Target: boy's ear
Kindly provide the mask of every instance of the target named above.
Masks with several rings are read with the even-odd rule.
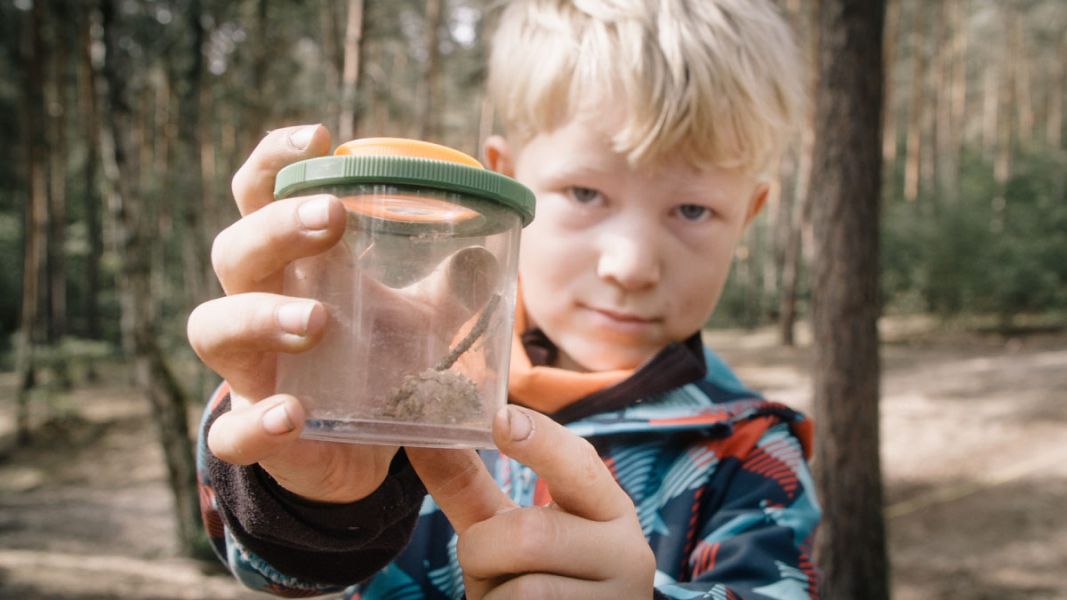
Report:
[[[484,143],[484,153],[487,166],[491,170],[510,177],[514,177],[514,165],[509,145],[504,137],[497,135],[492,135],[487,138]]]
[[[747,227],[763,209],[769,196],[770,190],[770,184],[766,182],[761,182],[756,185],[751,197],[747,213],[745,217],[745,226]]]

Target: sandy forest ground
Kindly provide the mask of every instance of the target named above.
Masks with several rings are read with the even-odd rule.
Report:
[[[1064,576],[1067,554],[1067,330],[1049,331],[1009,337],[971,332],[948,332],[910,323],[888,329],[885,336],[882,423],[893,597],[902,600],[950,598],[1067,598]],[[175,558],[169,496],[163,482],[163,466],[145,404],[116,371],[99,384],[80,384],[73,392],[35,403],[36,440],[27,448],[14,448],[11,433],[15,378],[9,373],[0,374],[0,598],[24,599],[49,598],[81,599],[264,598],[240,588],[214,564]],[[705,340],[719,350],[749,384],[801,409],[810,409],[809,348],[777,348],[772,331],[710,333]]]

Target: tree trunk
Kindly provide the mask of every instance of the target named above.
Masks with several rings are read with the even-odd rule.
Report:
[[[981,145],[983,156],[986,160],[992,160],[994,155],[997,143],[997,126],[999,119],[998,113],[1000,102],[1001,91],[999,81],[1001,67],[998,59],[993,65],[989,65],[984,71],[982,85],[982,116]]]
[[[45,102],[47,117],[48,164],[49,182],[47,257],[48,290],[47,331],[49,344],[56,345],[67,332],[67,312],[65,239],[66,235],[66,187],[67,137],[66,125],[68,120],[64,95],[70,84],[67,80],[68,46],[65,20],[52,19],[52,46],[50,76],[46,77]],[[69,385],[68,373],[61,362],[57,362],[56,368],[65,385]]]
[[[929,8],[928,16],[931,20],[927,45],[927,61],[926,78],[923,85],[924,93],[923,97],[922,122],[920,126],[920,181],[918,189],[926,194],[925,202],[919,207],[925,213],[936,213],[941,200],[938,187],[941,146],[946,124],[941,121],[943,104],[945,97],[945,86],[942,80],[943,68],[948,57],[943,50],[943,42],[946,36],[945,9],[949,0],[943,0]]]
[[[405,80],[409,70],[415,70],[418,65],[410,66],[408,53],[403,48],[399,49],[393,47],[391,54],[391,75],[388,79],[386,96],[388,108],[388,122],[390,126],[405,131],[405,135],[417,136],[421,129],[421,124],[405,116],[399,99],[407,96]],[[423,94],[420,94],[415,100],[415,107],[416,117],[421,109]]]
[[[349,0],[344,46],[344,56],[338,133],[338,142],[342,143],[353,139],[355,132],[356,106],[363,30],[363,0]]]
[[[1002,53],[998,70],[1000,77],[999,87],[1002,91],[998,96],[995,150],[993,171],[996,188],[992,204],[991,232],[998,233],[1003,230],[1006,207],[1006,186],[1012,175],[1015,144],[1018,137],[1016,107],[1018,103],[1016,68],[1020,59],[1021,31],[1018,12],[1011,4],[1001,5],[1001,10],[1006,11],[1005,20],[1007,27],[1006,51]]]
[[[269,0],[250,0],[250,4],[243,5],[254,11],[252,15],[242,15],[246,21],[252,23],[248,46],[251,54],[251,93],[245,109],[235,106],[237,122],[240,123],[236,141],[240,158],[247,156],[267,131],[272,100],[269,95],[267,77],[269,69],[270,44],[268,27],[269,7]],[[234,168],[227,171],[232,173]]]
[[[28,22],[25,31],[22,50],[25,66],[22,99],[23,146],[26,150],[26,171],[29,190],[25,212],[24,233],[23,277],[19,333],[16,342],[16,367],[17,383],[15,425],[16,444],[23,445],[29,442],[29,395],[36,382],[36,365],[34,348],[40,337],[41,291],[46,254],[48,197],[47,192],[47,161],[42,137],[45,131],[43,110],[44,96],[43,65],[46,59],[42,33],[42,22],[45,16],[43,2],[35,2],[32,9],[25,18]]]
[[[174,238],[174,225],[175,215],[181,220],[186,205],[199,202],[199,198],[191,196],[186,187],[188,167],[181,163],[159,173],[170,173],[165,189],[170,190],[174,201],[161,201],[152,167],[155,151],[164,137],[155,125],[158,113],[164,112],[160,107],[167,107],[170,90],[167,80],[182,80],[184,75],[168,77],[162,65],[147,66],[147,83],[140,86],[139,106],[134,112],[138,117],[133,132],[133,142],[130,147],[138,149],[138,158],[133,162],[141,166],[140,171],[142,175],[136,194],[145,203],[144,210],[147,218],[151,223],[151,240],[169,240]],[[177,257],[172,260],[168,243],[150,243],[150,293],[152,298],[162,298],[179,297],[191,312],[191,303],[196,294],[202,293],[193,280],[191,269],[184,256],[188,236],[179,238],[180,249]],[[176,290],[172,289],[165,266],[178,261],[182,266],[178,272],[185,277]]]
[[[219,165],[217,158],[214,132],[218,130],[218,119],[215,114],[214,95],[210,85],[201,85],[200,106],[202,130],[200,137],[200,167],[202,186],[202,213],[200,227],[204,235],[203,240],[209,250],[214,235],[221,230],[219,216],[220,212],[218,186]],[[213,298],[222,290],[210,272],[205,274],[208,287],[208,295]],[[207,259],[210,267],[210,256]]]
[[[331,116],[331,121],[325,123],[329,130],[333,132],[339,131],[340,99],[342,86],[341,81],[341,72],[343,68],[343,46],[338,29],[338,24],[341,20],[340,3],[336,2],[321,2],[319,14],[321,22],[323,52],[325,56],[323,63],[326,89],[329,90],[324,107],[325,114]],[[332,121],[336,117],[339,121]]]
[[[801,267],[803,262],[804,232],[810,223],[812,199],[810,189],[815,122],[814,103],[808,107],[796,157],[795,175],[790,193],[792,197],[788,236],[783,250],[781,284],[778,321],[780,342],[785,346],[795,346],[795,326],[798,314],[797,307]],[[807,52],[811,65],[817,64],[819,59],[819,32],[816,12],[812,11],[804,17],[799,6],[791,8],[794,30],[808,32]],[[810,74],[809,89],[813,94],[818,85],[819,72],[813,68]]]
[[[927,19],[925,14],[929,9],[923,1],[916,5],[911,37],[912,65],[911,94],[909,107],[905,165],[904,196],[909,201],[915,201],[920,191],[923,129],[927,71],[926,38]]]
[[[104,249],[100,213],[101,209],[97,177],[97,169],[99,162],[99,118],[93,86],[93,77],[90,51],[91,47],[90,18],[89,11],[82,7],[80,17],[79,47],[80,85],[79,93],[82,116],[83,132],[86,142],[86,155],[83,175],[85,180],[84,209],[88,236],[89,250],[86,260],[85,282],[86,288],[85,303],[85,335],[91,339],[101,339],[103,335],[98,299],[101,291],[100,274],[100,262]]]
[[[425,27],[425,45],[426,59],[423,71],[422,93],[420,98],[419,123],[419,134],[422,139],[433,141],[440,141],[440,113],[443,108],[442,104],[440,79],[441,75],[439,40],[438,33],[442,25],[442,0],[426,0]]]
[[[816,255],[813,267],[814,390],[815,420],[820,430],[815,440],[815,462],[824,518],[817,541],[817,559],[825,574],[824,598],[889,599],[885,527],[882,515],[883,500],[879,454],[879,385],[880,373],[877,322],[879,311],[879,202],[882,159],[880,132],[883,95],[882,44],[885,5],[879,0],[822,0],[820,11],[821,37],[813,184]]]
[[[938,203],[955,201],[958,186],[959,140],[959,123],[955,118],[957,111],[957,79],[959,72],[958,64],[966,58],[959,52],[960,40],[965,37],[961,0],[944,0],[940,7],[935,39],[934,85],[932,91],[934,110],[930,113],[937,116],[933,121],[935,140],[932,146],[935,150],[930,165],[938,194],[934,197]]]
[[[966,106],[967,84],[967,49],[968,43],[967,0],[951,0],[950,27],[952,32],[951,51],[951,71],[948,85],[950,89],[949,96],[950,107],[947,118],[948,134],[945,153],[946,162],[943,170],[946,186],[951,189],[952,197],[959,198],[960,171],[963,158],[965,128],[967,120]]]
[[[186,303],[190,309],[215,295],[211,285],[212,277],[209,255],[211,237],[203,226],[204,221],[203,182],[201,175],[201,135],[202,130],[200,105],[202,92],[205,33],[202,21],[203,13],[201,0],[192,0],[186,12],[186,25],[190,39],[185,51],[184,69],[180,71],[177,85],[178,139],[178,158],[180,182],[176,181],[173,189],[178,191],[180,211],[184,231],[182,237],[182,261],[187,293]]]
[[[884,52],[884,66],[886,73],[883,131],[883,156],[886,172],[890,173],[894,172],[898,148],[897,123],[897,106],[894,100],[893,94],[896,88],[895,84],[894,69],[896,62],[896,51],[902,16],[902,6],[903,0],[887,0],[887,9],[886,30]]]
[[[791,220],[784,250],[779,309],[779,336],[781,344],[785,346],[794,346],[796,342],[795,335],[795,326],[797,318],[797,298],[799,291],[800,273],[802,261],[803,231],[809,222],[812,200],[810,190],[811,156],[813,149],[814,133],[809,125],[802,136],[801,147],[798,153],[797,175],[792,192],[791,211],[785,216]]]
[[[185,398],[157,343],[158,333],[155,303],[150,292],[150,224],[144,213],[144,204],[135,194],[134,179],[128,175],[130,159],[136,154],[129,137],[134,118],[127,96],[125,70],[120,64],[119,36],[115,0],[101,0],[99,25],[104,51],[94,65],[94,76],[98,98],[102,99],[101,140],[101,156],[104,167],[104,182],[118,241],[122,275],[120,289],[124,310],[130,313],[129,326],[124,330],[131,353],[136,384],[150,404],[167,467],[168,482],[175,502],[179,549],[186,554],[191,554],[199,534],[199,514],[192,446],[185,407]]]
[[[1067,35],[1062,36],[1057,49],[1057,59],[1052,62],[1053,66],[1052,72],[1046,123],[1046,138],[1048,146],[1055,150],[1061,149],[1063,138],[1062,134],[1064,115],[1064,89],[1067,85]]]
[[[795,182],[795,174],[797,157],[792,156],[789,179],[784,175],[786,158],[783,158],[779,176],[772,184],[768,200],[768,208],[773,209],[769,221],[767,246],[763,261],[763,288],[764,296],[767,300],[766,311],[766,319],[778,321],[781,305],[781,291],[785,265],[784,260],[793,223],[794,205],[791,190],[785,183],[791,179]]]
[[[1019,9],[1012,9],[1013,18],[1010,22],[1010,33],[1012,46],[1011,55],[1015,58],[1011,63],[1014,75],[1014,92],[1017,122],[1016,129],[1016,143],[1023,148],[1029,147],[1033,138],[1035,118],[1033,105],[1031,72],[1032,68],[1032,62],[1026,47],[1026,40],[1029,36],[1024,36],[1021,15],[1017,14]]]

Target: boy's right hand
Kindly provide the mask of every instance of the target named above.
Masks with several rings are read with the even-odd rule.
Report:
[[[296,397],[274,393],[276,352],[302,352],[318,343],[327,320],[325,307],[312,300],[281,296],[283,268],[296,259],[322,253],[338,242],[345,230],[346,212],[336,197],[322,195],[273,201],[275,174],[287,164],[328,153],[331,138],[325,128],[315,125],[272,130],[259,144],[233,178],[232,190],[242,218],[218,235],[212,250],[212,262],[226,296],[200,304],[190,315],[187,329],[190,343],[203,362],[230,383],[231,410],[217,419],[208,434],[208,448],[222,461],[244,465],[258,463],[285,489],[311,500],[340,503],[362,499],[380,486],[398,449],[394,447],[330,443],[299,439],[306,414]]]

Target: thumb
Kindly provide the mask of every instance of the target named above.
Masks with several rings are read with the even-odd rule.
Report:
[[[618,484],[592,444],[540,412],[508,404],[495,415],[493,427],[494,441],[501,452],[532,469],[547,486],[555,504],[567,512],[590,520],[606,522],[634,512],[633,502]]]
[[[408,447],[405,450],[411,464],[433,498],[459,535],[471,526],[517,506],[500,489],[476,452],[469,449],[440,449]]]
[[[282,394],[266,398],[253,404],[234,408],[217,418],[208,432],[207,444],[212,453],[222,461],[238,465],[247,465],[259,462],[298,440],[305,416],[302,406],[296,398],[289,395]]]

